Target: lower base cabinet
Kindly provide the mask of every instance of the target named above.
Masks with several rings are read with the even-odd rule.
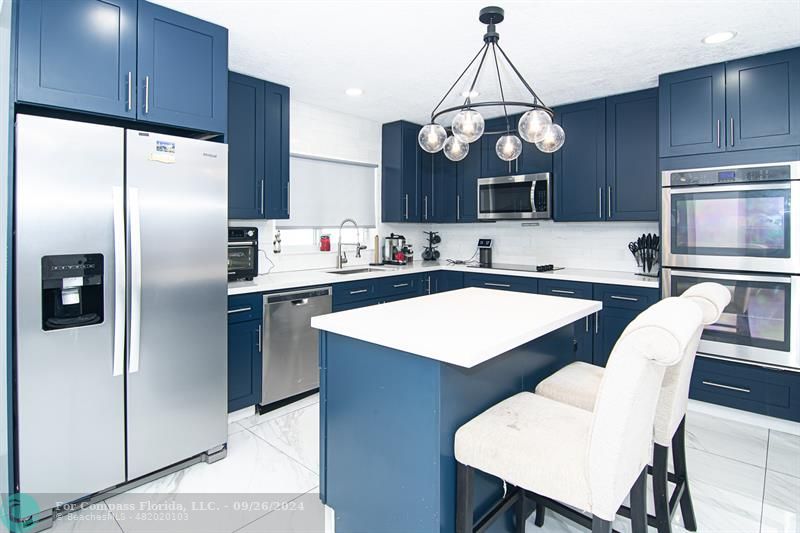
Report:
[[[228,413],[258,404],[261,400],[262,366],[262,294],[248,294],[229,297],[228,310]]]
[[[436,271],[425,275],[425,292],[428,294],[433,294],[464,288],[464,276],[462,272],[448,271]]]
[[[603,309],[596,315],[594,327],[595,335],[593,342],[593,364],[601,366],[605,366],[613,348],[622,333],[629,323],[644,310],[659,300],[659,290],[655,289],[617,285],[595,284],[593,291],[593,299],[603,302]]]
[[[530,293],[538,293],[539,283],[539,279],[520,276],[476,273],[465,273],[463,276],[463,283],[464,287],[477,287],[500,290]]]

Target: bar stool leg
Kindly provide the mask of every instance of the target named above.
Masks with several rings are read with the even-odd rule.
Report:
[[[630,494],[630,503],[632,530],[633,533],[647,533],[648,524],[647,523],[647,505],[646,501],[647,497],[647,468],[645,467],[631,489]]]
[[[473,491],[474,469],[459,462],[457,462],[457,478],[456,497],[457,501],[456,518],[456,533],[473,533]]]
[[[653,492],[656,522],[658,533],[671,533],[671,515],[669,506],[668,467],[668,455],[669,449],[659,444],[654,444],[652,477],[653,479]]]
[[[542,527],[544,523],[546,511],[546,507],[541,503],[537,501],[535,509],[535,525],[538,527]]]
[[[694,512],[687,473],[685,446],[685,425],[686,419],[684,417],[673,436],[672,445],[673,460],[676,477],[679,483],[683,483],[683,492],[680,501],[680,505],[684,528],[690,531],[697,531],[696,517]]]
[[[516,533],[525,533],[525,525],[528,515],[528,511],[527,498],[524,489],[518,487],[519,498],[516,505]]]
[[[592,533],[611,533],[612,529],[612,522],[604,520],[598,517],[593,515],[592,518]]]

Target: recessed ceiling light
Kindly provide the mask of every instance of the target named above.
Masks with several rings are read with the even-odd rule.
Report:
[[[467,97],[474,98],[478,96],[480,94],[479,91],[475,90],[469,91],[466,90],[462,91],[461,96],[465,98]]]
[[[345,95],[354,97],[363,95],[363,90],[359,88],[349,88],[345,90]]]
[[[704,38],[702,42],[706,44],[719,44],[728,41],[732,39],[737,35],[736,32],[730,31],[725,31],[712,34]]]

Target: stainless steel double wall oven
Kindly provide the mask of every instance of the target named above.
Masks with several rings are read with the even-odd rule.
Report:
[[[800,161],[662,172],[662,198],[663,296],[679,295],[691,285],[703,281],[715,281],[729,288],[733,297],[718,323],[706,328],[699,350],[699,354],[768,366],[800,371]]]

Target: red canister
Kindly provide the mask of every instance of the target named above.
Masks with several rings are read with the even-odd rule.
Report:
[[[331,249],[330,236],[328,235],[322,235],[320,238],[320,251],[330,251]]]

